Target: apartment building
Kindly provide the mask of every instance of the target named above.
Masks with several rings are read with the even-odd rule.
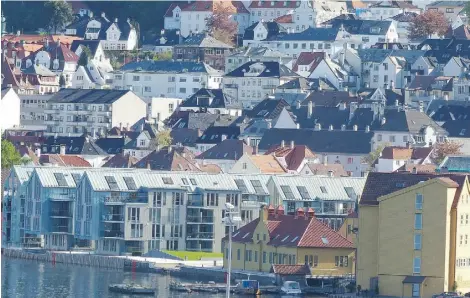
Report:
[[[46,117],[45,123],[47,127],[47,134],[51,135],[56,134],[69,134],[72,136],[80,136],[85,133],[98,134],[103,135],[113,127],[131,126],[146,115],[146,111],[147,107],[144,101],[131,91],[127,90],[64,89],[62,89],[48,100],[48,106],[45,111]]]
[[[292,61],[292,58],[288,56],[288,55],[281,51],[275,50],[265,47],[247,47],[249,48],[239,50],[225,57],[225,70],[227,73],[232,71],[242,65],[246,63],[251,61],[260,62],[280,62],[285,65]]]
[[[272,176],[267,185],[273,203],[282,204],[286,213],[292,215],[296,213],[299,209],[306,210],[311,207],[314,210],[316,218],[335,231],[339,230],[348,214],[355,210],[357,202],[361,195],[366,179],[361,177],[339,177],[317,176]]]
[[[365,14],[361,15],[361,18],[372,20],[385,20],[390,19],[399,14],[404,13],[412,13],[419,14],[421,13],[421,9],[411,3],[411,1],[382,1],[374,4],[369,7],[369,12]]]
[[[49,99],[54,95],[49,94],[47,95],[20,95],[21,104],[20,111],[20,121],[21,125],[26,126],[39,126],[45,128],[45,124],[46,116],[45,111],[47,108]]]
[[[459,17],[465,15],[465,6],[466,2],[464,1],[436,1],[431,3],[426,6],[426,10],[430,10],[439,12],[441,13],[451,22],[455,20]]]
[[[308,266],[307,275],[312,275],[312,278],[321,280],[326,278],[337,277],[345,277],[354,273],[354,252],[353,243],[325,225],[317,219],[314,211],[310,208],[306,213],[302,210],[294,215],[285,215],[282,206],[275,209],[272,205],[260,209],[260,217],[235,231],[232,240],[232,269],[241,270],[267,272],[272,272],[272,268],[278,265],[303,265]],[[228,253],[227,236],[223,239],[224,249],[224,269],[227,265]]]
[[[123,90],[131,90],[137,95],[143,98],[160,97],[167,97],[185,99],[189,97],[200,89],[205,88],[215,89],[219,88],[222,80],[223,71],[219,71],[204,63],[193,62],[167,61],[157,61],[143,60],[145,61],[131,62],[125,65],[119,70],[114,72],[114,76],[112,84],[112,89]]]
[[[2,85],[1,95],[0,108],[0,130],[2,131],[6,129],[12,128],[16,126],[19,126],[20,122],[20,105],[21,101],[18,95],[13,88],[5,87],[5,89]]]
[[[445,292],[460,292],[465,293],[470,290],[470,243],[468,239],[470,232],[469,218],[470,214],[469,188],[468,175],[449,175],[394,173],[369,173],[359,207],[359,219],[357,257],[357,284],[366,289],[377,291],[379,295],[409,297],[429,297]]]
[[[245,107],[254,106],[270,95],[274,94],[275,89],[279,86],[299,76],[284,65],[283,65],[278,62],[248,62],[225,75],[223,79],[223,91],[238,100]]]

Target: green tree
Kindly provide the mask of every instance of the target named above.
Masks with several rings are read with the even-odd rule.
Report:
[[[153,56],[153,60],[155,61],[170,60],[172,59],[172,54],[169,50],[168,52],[155,53]]]
[[[166,130],[159,132],[157,135],[157,144],[158,144],[160,148],[170,146],[172,143],[172,138],[170,134],[170,130]]]
[[[53,0],[45,3],[44,6],[44,12],[47,16],[49,21],[48,26],[49,30],[54,33],[57,33],[58,29],[62,29],[62,28],[73,20],[73,15],[71,7],[67,2],[58,0]]]
[[[78,63],[79,66],[83,66],[85,67],[87,66],[90,59],[92,55],[90,48],[87,45],[86,47],[82,47],[82,51],[79,58]]]
[[[15,165],[21,164],[23,162],[21,157],[20,155],[12,143],[7,140],[2,139],[1,142],[1,168],[4,169],[8,169]]]
[[[384,145],[379,145],[374,151],[370,152],[367,156],[363,158],[362,162],[368,164],[370,169],[371,168],[372,168],[376,160],[380,157],[381,153],[386,146],[388,146],[388,144],[382,144]]]

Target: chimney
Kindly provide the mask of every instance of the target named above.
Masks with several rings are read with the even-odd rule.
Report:
[[[353,131],[357,131],[358,130],[358,126],[357,125],[353,125]]]
[[[40,148],[36,148],[35,150],[35,154],[39,159],[41,155],[41,149]]]
[[[391,80],[390,83],[390,89],[393,89],[391,90],[395,89],[395,84],[394,80]]]
[[[341,131],[345,131],[346,129],[346,125],[344,124],[342,125],[341,126]]]
[[[297,130],[298,129],[300,129],[300,124],[298,122],[296,125]]]
[[[399,100],[395,100],[395,107],[399,107]]]
[[[294,141],[292,139],[290,143],[290,148],[293,149],[294,149],[295,145]]]
[[[122,122],[120,122],[119,126],[119,130],[122,131]]]
[[[299,207],[296,212],[296,215],[299,217],[303,217],[305,214],[304,209]]]
[[[412,174],[417,174],[417,169],[418,168],[414,167],[412,169]]]
[[[381,125],[385,125],[386,121],[386,119],[384,116],[381,120]]]
[[[268,215],[274,215],[275,213],[275,208],[271,205],[270,204],[267,211]]]
[[[366,133],[369,133],[370,131],[370,126],[368,125],[366,125],[365,130]]]
[[[167,150],[169,154],[170,153],[171,153],[173,148],[171,147],[173,146],[169,145]]]
[[[313,208],[309,207],[307,211],[308,219],[310,219],[314,217],[315,217],[315,212]]]
[[[328,157],[329,156],[325,155],[323,157],[323,165],[325,165],[325,167],[328,163]]]
[[[296,108],[299,109],[301,108],[301,102],[299,99],[296,103]]]
[[[246,144],[249,145],[250,145],[250,141],[251,141],[249,137],[247,137],[246,140]]]
[[[419,112],[424,112],[424,102],[423,101],[419,101]]]
[[[64,145],[60,145],[60,155],[65,155],[66,153],[66,146]]]
[[[258,146],[254,146],[253,149],[252,155],[258,155]]]
[[[225,141],[227,139],[227,135],[226,134],[222,134],[221,137],[221,141]]]
[[[333,172],[332,170],[328,170],[328,177],[334,177]]]
[[[319,131],[321,130],[321,125],[322,124],[319,123],[315,124],[315,126],[314,130]]]
[[[142,132],[144,129],[144,122],[143,124],[142,122],[140,131]]]
[[[267,221],[268,217],[268,211],[265,205],[262,205],[259,210],[259,218],[263,220],[265,222]]]
[[[329,125],[329,131],[333,131],[334,129],[333,125]]]
[[[271,119],[266,119],[267,129],[271,129],[272,128],[272,124]]]
[[[279,205],[276,210],[276,214],[279,215],[284,215],[284,207],[281,205]]]
[[[118,18],[115,18],[115,23],[118,23]]]
[[[314,105],[312,101],[310,101],[309,100],[308,105],[307,117],[310,119],[313,113],[313,109]]]
[[[282,139],[280,147],[283,148],[285,147],[285,141],[283,140]]]
[[[101,17],[105,18],[106,16],[105,17],[105,12],[102,12],[101,15]]]

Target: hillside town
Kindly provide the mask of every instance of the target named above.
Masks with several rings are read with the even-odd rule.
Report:
[[[1,17],[1,161],[2,251],[40,251],[55,254],[85,252],[92,256],[162,258],[179,256],[182,263],[191,252],[220,257],[208,270],[228,284],[235,281],[231,271],[250,280],[270,278],[285,293],[295,293],[285,287],[297,283],[303,291],[335,297],[470,297],[470,17],[470,6],[465,1],[362,1],[358,0],[244,1],[188,0],[159,3],[166,9],[151,12],[160,25],[148,29],[137,15],[96,10],[92,3],[77,1],[47,1],[44,7],[55,11],[46,27],[41,24],[33,31],[25,30],[5,7]],[[182,284],[173,289],[186,291]]]

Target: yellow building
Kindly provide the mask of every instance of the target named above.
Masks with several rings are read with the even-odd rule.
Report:
[[[470,292],[470,190],[467,175],[446,175],[395,173],[369,173],[359,206],[359,225],[357,237],[357,284],[374,292],[378,290],[380,295],[403,297],[431,297],[436,294],[455,291],[463,293]]]
[[[284,264],[288,265],[305,264],[309,266],[311,275],[322,276],[342,276],[354,274],[354,251],[353,244],[345,238],[315,218],[313,209],[309,208],[307,212],[299,208],[296,215],[284,215],[283,207],[274,208],[271,206],[267,208],[261,209],[259,218],[251,222],[234,232],[232,239],[232,268],[238,270],[270,272],[272,265],[277,264]],[[227,236],[223,239],[224,255],[224,266],[226,269],[228,252]]]
[[[359,224],[358,221],[358,214],[355,212],[351,212],[345,219],[341,227],[338,231],[338,233],[348,240],[353,243],[354,247],[358,246],[356,242],[357,238],[357,233]]]

